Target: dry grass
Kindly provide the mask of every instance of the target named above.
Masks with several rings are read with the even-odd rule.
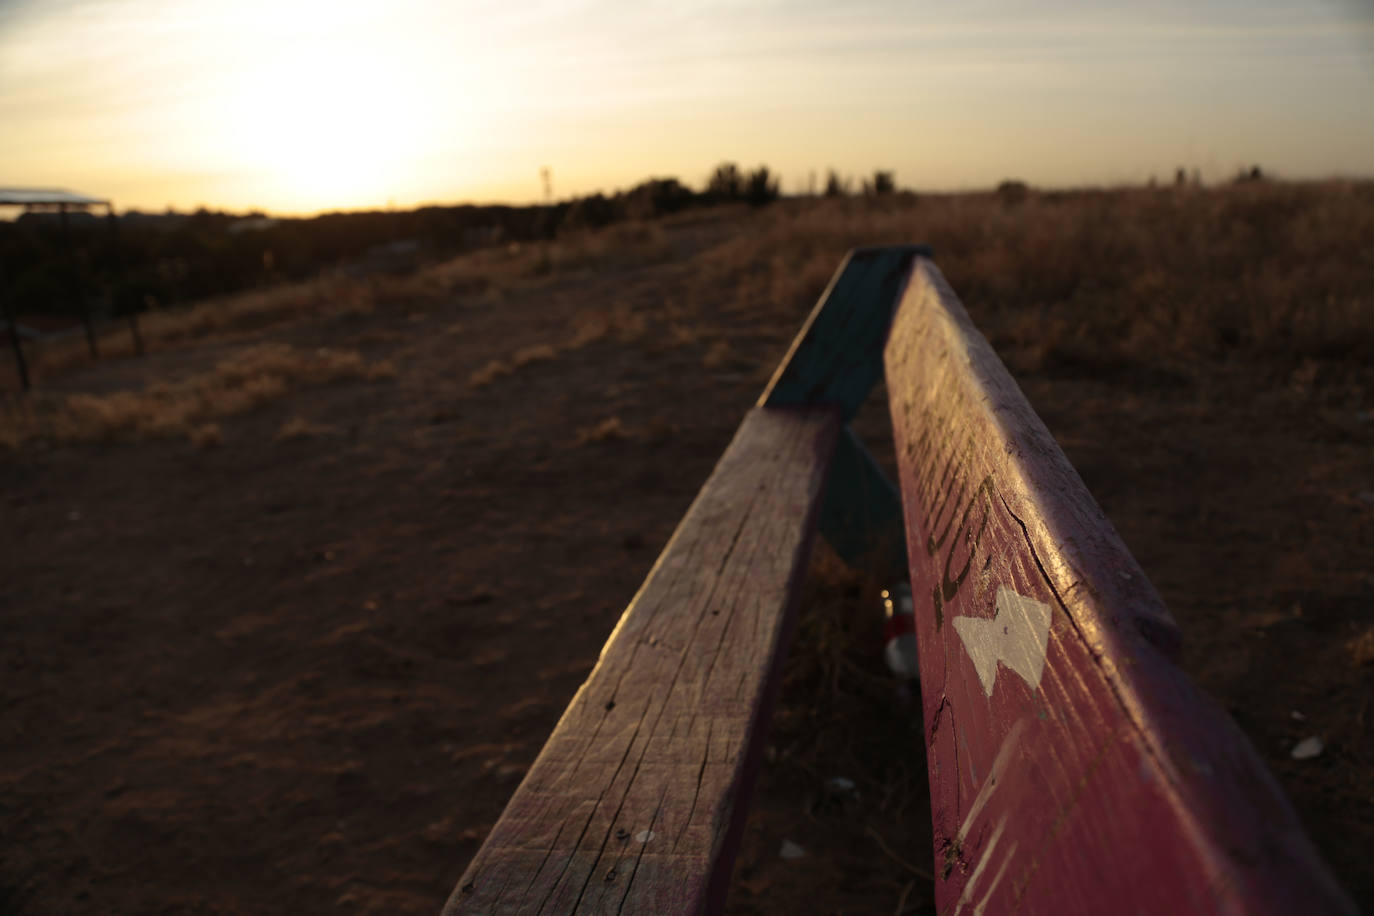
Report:
[[[692,297],[700,310],[722,285],[736,290],[734,301],[713,306],[720,311],[753,314],[760,308],[791,317],[817,299],[847,248],[865,244],[930,243],[943,272],[966,301],[979,304],[979,325],[1009,361],[1027,369],[1127,369],[1140,366],[1184,372],[1193,361],[1248,354],[1269,359],[1374,360],[1374,266],[1366,255],[1374,234],[1374,183],[1333,182],[1305,184],[1259,183],[1206,189],[1126,189],[1055,194],[1034,192],[1014,206],[992,194],[937,195],[879,201],[843,200],[780,206],[702,257]]]
[[[480,368],[471,373],[469,380],[470,387],[479,388],[490,384],[497,379],[510,374],[512,370],[505,360],[496,359],[490,361]]]
[[[600,341],[611,340],[623,345],[635,343],[646,334],[650,327],[648,319],[622,303],[607,310],[588,311],[581,314],[572,323],[565,342],[558,344],[546,343],[527,346],[517,350],[508,357],[492,359],[470,374],[469,381],[471,387],[480,388],[531,365],[556,359],[562,352],[576,350]]]
[[[702,367],[709,369],[714,369],[723,366],[729,358],[731,354],[729,343],[722,340],[714,343],[702,357]]]
[[[213,448],[223,444],[224,440],[220,426],[214,423],[205,423],[188,429],[188,439],[194,448],[201,450]]]
[[[574,441],[574,447],[580,447],[588,444],[619,440],[628,438],[628,433],[618,416],[613,416],[603,420],[592,426],[579,429],[576,434]]]
[[[1361,667],[1374,665],[1374,626],[1365,629],[1349,641],[1349,647],[1355,667]]]
[[[510,362],[511,370],[517,370],[529,365],[552,360],[556,358],[557,352],[553,346],[546,344],[540,344],[521,348],[512,355]]]
[[[315,424],[300,416],[296,416],[285,421],[278,431],[275,437],[278,442],[332,435],[338,432],[336,428],[324,425]]]
[[[565,274],[592,270],[630,268],[664,260],[673,254],[666,233],[659,223],[634,221],[615,225],[599,231],[580,230],[567,232],[552,241],[512,244],[469,253],[429,267],[408,278],[386,279],[386,296],[393,297],[408,293],[418,298],[440,294],[498,302],[513,288]]]
[[[574,323],[569,337],[562,349],[578,349],[592,343],[608,339],[624,344],[632,344],[641,339],[649,329],[649,319],[643,314],[635,311],[626,303],[618,303],[607,310],[589,311],[578,316]]]
[[[310,282],[289,284],[206,300],[185,308],[152,310],[139,316],[139,329],[146,347],[152,351],[172,344],[230,332],[259,328],[286,319],[330,310],[353,312],[370,310],[372,292],[366,285],[343,278],[329,278]],[[73,336],[61,340],[47,342],[33,349],[35,374],[50,377],[90,361],[84,336]],[[98,342],[101,359],[133,355],[133,341],[124,322],[114,322],[102,331]]]
[[[292,388],[322,384],[348,378],[372,380],[392,377],[396,370],[388,363],[369,363],[355,351],[322,349],[306,352],[284,344],[269,343],[245,348],[218,363],[213,370],[174,381],[159,381],[140,390],[124,390],[105,395],[80,394],[55,397],[9,398],[0,408],[0,444],[14,449],[36,440],[59,444],[186,435],[202,447],[222,438],[217,428],[208,433],[205,421],[248,412],[285,396]]]

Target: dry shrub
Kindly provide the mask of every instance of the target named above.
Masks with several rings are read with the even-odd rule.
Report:
[[[578,317],[574,323],[572,334],[565,346],[566,349],[575,350],[604,339],[612,330],[612,323],[608,315],[597,313],[588,313]]]
[[[490,360],[486,365],[472,373],[469,378],[470,386],[476,388],[484,387],[500,377],[510,374],[514,370],[503,360]]]
[[[207,423],[191,427],[188,431],[188,438],[192,446],[200,450],[204,450],[217,447],[223,443],[223,436],[219,425],[214,423]]]
[[[673,344],[680,345],[691,345],[701,340],[706,333],[703,329],[672,321],[667,329],[668,337]]]
[[[396,366],[389,360],[381,360],[367,365],[363,373],[363,378],[370,381],[391,380],[395,378],[397,374]]]
[[[40,414],[37,406],[45,399],[42,393],[32,393],[25,395],[6,393],[0,403],[0,446],[11,451],[19,449],[31,438],[32,432],[41,425]]]
[[[510,362],[512,371],[517,370],[531,364],[553,360],[557,357],[557,352],[553,346],[546,344],[541,344],[521,348],[512,355]]]
[[[637,311],[627,303],[619,303],[609,309],[583,312],[574,319],[569,339],[562,349],[573,350],[613,337],[620,343],[632,343],[642,338],[649,328],[649,320],[647,316]]]
[[[532,364],[554,360],[558,354],[557,348],[548,344],[539,344],[520,348],[507,359],[494,359],[472,373],[469,378],[470,386],[476,388],[484,387],[499,378],[510,375],[516,371]]]
[[[646,316],[633,310],[630,306],[622,304],[616,308],[613,314],[612,324],[618,341],[623,344],[636,342],[645,335],[649,327],[649,322]]]
[[[1367,628],[1349,641],[1349,647],[1354,664],[1359,667],[1374,665],[1374,627]]]
[[[14,449],[35,438],[73,444],[122,438],[144,439],[183,434],[190,436],[209,419],[245,413],[281,398],[293,387],[322,384],[346,378],[369,379],[387,377],[386,368],[368,364],[357,352],[323,349],[305,352],[284,344],[270,343],[245,348],[220,362],[213,370],[172,382],[156,382],[140,390],[119,391],[106,395],[77,394],[59,398],[36,399],[24,406],[9,402],[0,421],[0,441]]]
[[[338,431],[332,427],[315,424],[300,416],[295,416],[285,422],[279,429],[275,437],[277,441],[287,441],[305,438],[312,438],[334,434]]]
[[[714,343],[702,357],[702,367],[709,369],[714,369],[723,366],[729,358],[731,354],[729,343],[722,340]]]
[[[611,416],[592,426],[579,429],[576,435],[574,443],[575,447],[580,447],[587,444],[626,439],[628,434],[618,416]]]
[[[566,233],[555,242],[544,245],[539,258],[533,262],[531,269],[534,274],[546,274],[593,269],[618,269],[656,263],[666,259],[673,254],[662,226],[655,222],[632,221],[613,225],[597,231],[577,230]]]

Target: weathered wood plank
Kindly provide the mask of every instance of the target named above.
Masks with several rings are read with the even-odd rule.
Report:
[[[841,423],[835,407],[757,408],[749,414],[616,628],[597,663],[447,903],[444,913],[588,913],[663,914],[708,912],[722,903],[775,688],[777,667],[786,646],[826,474]]]
[[[914,268],[884,353],[899,463],[917,624],[936,851],[937,903],[941,913],[1341,913],[1355,911],[1318,857],[1273,778],[1231,720],[1174,666],[1178,631],[1155,591],[933,264],[921,259]]]

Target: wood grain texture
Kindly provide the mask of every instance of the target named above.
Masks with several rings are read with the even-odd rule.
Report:
[[[1172,664],[1179,632],[1147,579],[933,264],[917,261],[886,345],[885,363],[899,463],[917,625],[936,852],[937,904],[941,913],[1354,913],[1308,840],[1277,784],[1233,722]]]
[[[841,424],[835,407],[752,409],[611,636],[599,660],[448,901],[444,913],[575,913],[682,914],[715,911],[722,903],[775,688],[778,663],[786,647],[826,474]]]

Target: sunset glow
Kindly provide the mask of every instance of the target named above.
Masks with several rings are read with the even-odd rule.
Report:
[[[551,167],[558,197],[624,187],[651,175],[673,175],[695,185],[721,160],[769,164],[795,192],[832,167],[854,176],[889,167],[904,187],[984,187],[1010,175],[1043,185],[1139,182],[1186,166],[1216,180],[1254,162],[1290,178],[1374,173],[1374,12],[1357,3],[1225,2],[1202,12],[1180,2],[1123,10],[1065,0],[1039,4],[992,0],[960,5],[784,2],[620,5],[597,0],[528,3],[318,3],[205,0],[22,0],[0,6],[0,111],[9,139],[0,155],[0,185],[69,187],[113,199],[120,208],[215,207],[295,212],[464,200],[525,202],[541,198],[540,167]]]

